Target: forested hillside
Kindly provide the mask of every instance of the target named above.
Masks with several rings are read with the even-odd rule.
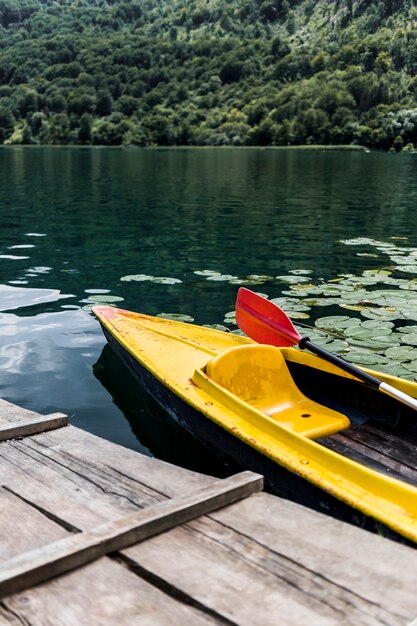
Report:
[[[49,144],[236,145],[359,144],[378,149],[412,149],[417,143],[417,0],[11,0],[0,0],[0,143]]]

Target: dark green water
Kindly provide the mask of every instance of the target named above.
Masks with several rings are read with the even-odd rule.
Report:
[[[189,315],[199,324],[223,323],[224,314],[232,310],[238,286],[227,281],[212,281],[196,273],[208,269],[241,278],[250,274],[265,274],[273,277],[257,289],[274,297],[287,287],[274,277],[299,269],[312,271],[312,280],[329,279],[342,272],[358,272],[381,265],[377,259],[358,256],[339,240],[355,237],[369,237],[385,241],[392,237],[408,237],[407,245],[417,246],[417,234],[414,225],[417,203],[417,158],[412,155],[256,150],[133,150],[13,148],[0,150],[0,205],[1,218],[0,273],[0,397],[43,413],[60,410],[69,414],[73,424],[127,446],[197,468],[213,462],[202,455],[200,448],[159,413],[106,346],[99,326],[87,309],[89,296],[118,296],[118,306],[151,314],[178,313]],[[122,281],[123,277],[136,274],[175,279],[182,282]]]

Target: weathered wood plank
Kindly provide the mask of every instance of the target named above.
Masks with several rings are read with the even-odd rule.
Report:
[[[12,491],[41,509],[52,512],[57,517],[76,528],[84,530],[162,500],[167,497],[174,497],[211,482],[213,478],[189,471],[137,453],[94,436],[70,425],[64,429],[52,431],[19,441],[4,442],[0,447],[0,482]]]
[[[377,471],[417,486],[417,455],[415,443],[405,440],[381,425],[377,428],[366,424],[362,424],[350,428],[323,439],[317,440],[321,444],[345,456]]]
[[[36,419],[39,415],[39,413],[20,407],[0,398],[0,422],[1,424],[9,422],[24,420]]]
[[[20,437],[38,434],[45,431],[52,430],[67,426],[68,422],[68,416],[61,413],[56,413],[46,416],[40,416],[15,422],[9,422],[4,424],[0,424],[0,441],[3,441]]]
[[[136,626],[211,626],[226,623],[202,611],[177,600],[134,574],[124,567],[108,558],[104,558],[81,569],[0,601],[0,626]]]
[[[261,494],[202,518],[122,552],[132,568],[151,580],[162,580],[205,605],[216,609],[225,619],[253,626],[276,626],[278,615],[285,616],[286,626],[308,623],[315,626],[348,624],[372,626],[384,624],[402,626],[417,612],[417,601],[414,584],[417,574],[417,555],[409,549],[276,497]]]
[[[3,488],[0,488],[0,570],[4,562],[24,552],[38,548],[68,536],[68,532],[45,515]]]
[[[83,532],[48,545],[40,549],[17,556],[4,564],[0,573],[0,597],[22,590],[97,559],[102,556],[166,531],[171,528],[255,493],[263,488],[263,477],[249,472],[243,473],[215,482],[181,498],[165,501],[121,519],[106,523],[89,532]]]
[[[137,576],[143,576],[149,587],[160,594],[159,603],[178,609],[187,601],[214,619],[214,623],[274,626],[281,620],[288,626],[306,623],[316,626],[338,626],[342,624],[403,626],[415,617],[417,608],[414,591],[417,573],[416,552],[263,493],[221,510],[121,552],[121,557],[132,572],[125,571],[132,579],[144,584]],[[0,478],[8,489],[58,522],[84,530],[163,500],[211,483],[213,479],[137,454],[69,426],[61,430],[44,433],[29,439],[6,442],[0,446]],[[98,624],[168,623],[155,603],[151,612],[140,619],[137,605],[145,602],[146,587],[129,587],[131,594],[124,595],[124,577],[113,573],[106,581],[101,578],[110,559],[104,558],[75,572],[5,599],[0,605],[0,616],[8,624],[30,623],[43,626],[42,615],[48,615],[48,623],[61,626]],[[84,587],[85,575],[93,567],[96,578]],[[183,624],[198,624],[191,613],[183,618]],[[106,621],[107,596],[110,618]],[[79,601],[81,607],[78,615],[75,607]],[[171,623],[182,623],[175,616]],[[4,531],[0,515],[0,534]],[[127,613],[131,621],[122,621]]]

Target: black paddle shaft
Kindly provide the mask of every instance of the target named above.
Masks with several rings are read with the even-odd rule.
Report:
[[[302,337],[299,342],[299,347],[302,349],[307,349],[318,356],[324,359],[345,371],[352,374],[360,380],[369,384],[374,388],[379,389],[381,381],[360,369],[354,365],[316,345],[307,337]]]

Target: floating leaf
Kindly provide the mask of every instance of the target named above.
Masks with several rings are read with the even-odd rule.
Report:
[[[402,367],[411,372],[415,374],[417,374],[417,360],[413,360],[413,361],[403,363],[402,366]]]
[[[261,275],[251,274],[247,276],[246,279],[252,281],[260,281],[265,282],[271,280],[272,280],[272,276],[266,275]]]
[[[204,276],[209,276],[220,275],[220,272],[206,269],[208,270],[200,270],[194,271],[194,274]]]
[[[226,274],[225,275],[221,274],[215,274],[217,275],[213,275],[207,276],[207,280],[212,281],[217,281],[224,282],[235,281],[239,280],[238,277],[232,275]]]
[[[365,365],[379,365],[386,364],[389,362],[387,358],[371,351],[358,351],[354,350],[349,355],[349,360],[356,364]]]
[[[281,281],[290,284],[295,284],[304,283],[308,282],[309,278],[301,276],[298,276],[292,275],[290,276],[277,276],[276,278]]]
[[[341,240],[340,243],[342,243],[346,245],[358,246],[365,245],[376,245],[380,243],[372,239],[363,237],[359,237],[357,238],[349,239],[345,240]]]
[[[158,317],[174,321],[188,322],[190,323],[194,321],[194,318],[190,316],[185,314],[175,313],[160,313],[155,317]]]
[[[183,282],[179,279],[168,277],[154,277],[152,278],[151,279],[151,283],[152,282],[160,284],[166,284],[170,285],[182,283]]]
[[[359,319],[346,316],[327,316],[316,320],[315,325],[319,328],[332,331],[342,331],[347,328],[353,327],[358,325],[361,323]]]
[[[106,303],[111,303],[123,301],[125,299],[122,297],[109,295],[105,295],[99,294],[101,295],[93,295],[89,296],[87,300],[83,300],[82,302],[86,302],[103,303],[108,304]]]
[[[129,275],[121,277],[120,280],[126,282],[135,281],[139,282],[152,280],[153,277],[149,275],[143,274],[136,274],[134,275]]]
[[[403,272],[413,274],[417,274],[417,265],[415,264],[411,265],[400,265],[396,267],[397,270]]]
[[[129,282],[134,281],[139,282],[143,282],[147,281],[162,284],[169,284],[169,285],[181,283],[182,281],[179,279],[168,277],[157,277],[144,274],[137,274],[135,275],[128,275],[123,277],[122,276],[120,280],[124,282]]]
[[[402,337],[401,338],[401,343],[408,344],[413,346],[417,346],[417,332],[413,333],[404,333]]]
[[[397,347],[392,347],[386,350],[385,354],[388,358],[393,359],[398,362],[412,361],[417,359],[417,348],[409,346],[395,346]]]
[[[402,326],[398,328],[398,331],[402,333],[416,333],[417,331],[417,325],[410,325],[406,326]]]
[[[209,328],[216,330],[218,330],[224,332],[230,332],[230,329],[223,325],[219,324],[205,324],[204,327]]]

